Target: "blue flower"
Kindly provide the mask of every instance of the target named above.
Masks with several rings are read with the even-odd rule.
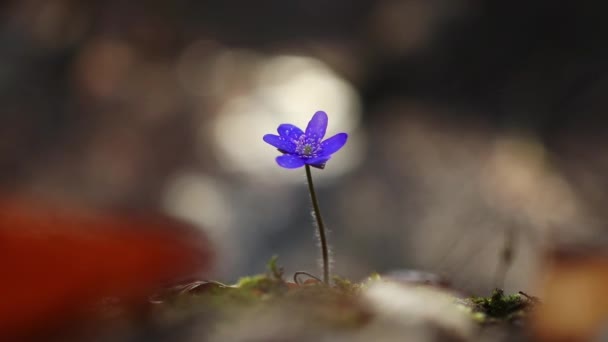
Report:
[[[325,167],[325,163],[330,159],[332,154],[336,152],[343,147],[347,140],[348,136],[346,133],[339,133],[323,141],[326,131],[328,123],[328,118],[326,113],[322,111],[317,111],[309,122],[305,132],[293,125],[289,124],[281,124],[277,130],[280,135],[268,134],[264,135],[263,140],[267,143],[277,148],[283,155],[276,158],[277,163],[282,167],[290,169],[298,168],[307,165],[322,169]]]

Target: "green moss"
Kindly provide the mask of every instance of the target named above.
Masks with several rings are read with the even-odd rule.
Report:
[[[266,275],[262,274],[257,275],[241,277],[233,287],[240,289],[261,289],[266,287],[271,281]]]
[[[525,312],[530,306],[530,301],[526,298],[518,294],[505,295],[503,290],[499,289],[495,289],[490,297],[471,297],[470,301],[473,305],[473,309],[475,313],[481,313],[489,318],[504,320],[511,320],[523,316]],[[483,316],[476,316],[475,320],[483,320]]]
[[[283,277],[284,272],[282,268],[277,265],[278,258],[275,254],[267,263],[267,273],[243,277],[239,279],[233,288],[239,291],[250,291],[257,295],[267,294],[278,295],[283,293],[288,289]]]
[[[381,281],[382,279],[382,278],[379,273],[375,272],[374,272],[367,278],[367,282],[369,283],[377,281]]]
[[[277,255],[273,255],[269,261],[267,263],[267,268],[270,273],[271,276],[277,280],[282,281],[284,272],[283,268],[277,265],[278,257]]]
[[[335,288],[345,294],[358,294],[362,288],[361,284],[351,282],[350,280],[338,276],[334,276],[333,279]]]

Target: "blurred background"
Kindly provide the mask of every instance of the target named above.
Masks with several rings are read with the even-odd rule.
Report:
[[[163,212],[191,222],[207,232],[219,252],[213,278],[226,282],[264,270],[264,263],[275,253],[288,273],[300,270],[318,272],[318,255],[303,170],[281,170],[273,160],[279,153],[261,140],[283,122],[304,127],[316,109],[329,113],[328,133],[349,132],[350,142],[315,177],[335,259],[334,272],[354,279],[398,269],[421,269],[443,275],[462,291],[487,291],[496,285],[504,246],[512,246],[514,264],[505,275],[506,290],[528,289],[534,279],[540,254],[550,245],[603,240],[608,196],[608,156],[603,149],[608,139],[603,123],[608,87],[607,20],[593,3],[538,1],[421,0],[149,1],[142,5],[126,1],[24,0],[0,4],[0,186],[3,193],[32,196],[59,203],[113,211]]]

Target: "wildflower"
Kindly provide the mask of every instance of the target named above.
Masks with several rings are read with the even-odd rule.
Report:
[[[325,168],[325,163],[330,159],[333,154],[343,147],[347,140],[348,136],[346,133],[339,133],[323,141],[326,131],[328,123],[328,119],[327,114],[323,111],[317,111],[313,116],[308,125],[305,131],[291,124],[281,124],[277,130],[280,135],[268,134],[264,135],[263,140],[267,143],[277,148],[283,155],[276,158],[277,163],[282,167],[290,169],[294,169],[307,165],[321,169]]]

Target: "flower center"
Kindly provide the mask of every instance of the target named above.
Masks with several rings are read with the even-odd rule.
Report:
[[[294,141],[296,145],[296,153],[301,156],[309,158],[316,157],[318,153],[321,149],[320,145],[320,141],[315,139],[306,137],[305,135],[301,135],[297,141]]]

